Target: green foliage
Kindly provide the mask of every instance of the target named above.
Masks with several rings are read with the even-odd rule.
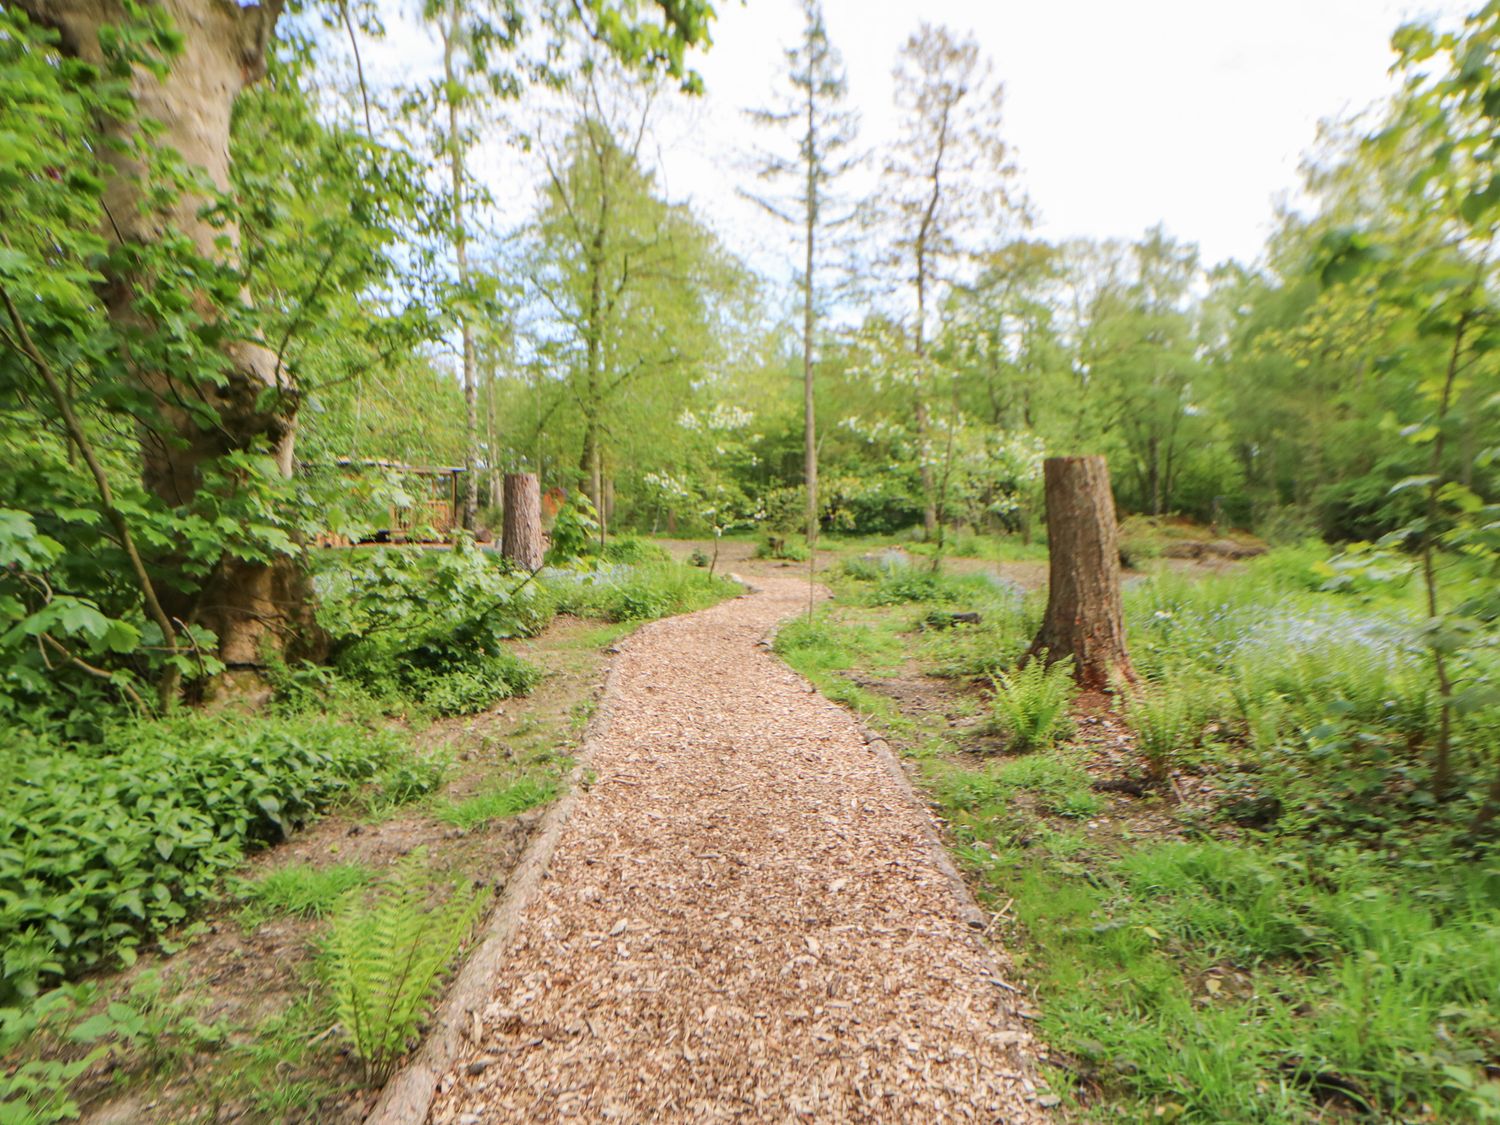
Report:
[[[1233,577],[1192,581],[1161,574],[1126,592],[1126,613],[1135,667],[1161,688],[1148,689],[1160,714],[1134,711],[1145,725],[1161,720],[1157,752],[1171,754],[1170,741],[1187,750],[1212,725],[1222,737],[1246,740],[1257,776],[1244,775],[1232,785],[1237,801],[1280,810],[1288,830],[1298,823],[1313,831],[1382,833],[1395,821],[1428,817],[1434,809],[1431,765],[1418,752],[1438,739],[1443,720],[1425,651],[1426,609],[1401,574],[1347,582],[1308,548],[1277,549]],[[1470,777],[1485,765],[1493,706],[1481,705],[1453,716],[1451,730],[1458,768]],[[1495,675],[1494,653],[1475,648],[1464,685],[1481,685]],[[1440,806],[1445,819],[1474,813],[1475,791]],[[1479,571],[1471,589],[1483,588]]]
[[[639,565],[601,564],[595,570],[559,572],[546,578],[546,587],[559,612],[617,622],[653,619],[704,608],[741,591],[737,585],[722,577],[710,576],[690,567],[668,563]]]
[[[69,1086],[103,1058],[107,1048],[95,1045],[110,1030],[98,1023],[78,1029],[79,994],[67,989],[55,989],[35,997],[24,1007],[0,1007],[0,1055],[9,1061],[0,1072],[0,1123],[7,1125],[50,1125],[78,1118],[79,1106],[69,1092]],[[86,1048],[69,1058],[18,1058],[19,1052],[43,1036],[64,1037]]]
[[[246,904],[241,917],[247,927],[253,929],[269,919],[281,915],[309,918],[321,918],[329,914],[341,898],[349,891],[368,885],[375,875],[368,867],[355,864],[324,866],[308,863],[298,863],[278,868],[255,880],[244,883],[239,892]]]
[[[1008,760],[982,770],[973,770],[945,767],[938,770],[933,783],[940,800],[954,810],[966,814],[965,822],[983,822],[993,817],[1007,817],[1019,794],[1028,795],[1042,812],[1062,817],[1085,818],[1096,814],[1103,808],[1104,800],[1090,790],[1090,779],[1076,750],[1047,750]]]
[[[1124,707],[1125,715],[1135,738],[1135,748],[1146,764],[1149,776],[1157,785],[1164,785],[1168,780],[1174,765],[1196,741],[1196,734],[1189,705],[1180,685],[1168,688],[1148,683],[1133,691],[1127,691]]]
[[[433,814],[436,819],[466,830],[488,821],[506,818],[551,801],[557,794],[557,786],[552,780],[524,777],[511,783],[492,787],[461,801],[447,803],[435,809]]]
[[[752,556],[759,559],[772,559],[805,562],[812,556],[803,541],[787,536],[769,536],[758,543]]]
[[[978,625],[957,624],[950,628],[926,629],[918,646],[923,660],[936,676],[985,681],[1019,664],[1041,625],[1041,603],[1035,598],[1017,597],[1002,589],[995,589],[988,598],[970,603],[982,614]],[[922,624],[930,624],[930,616]]]
[[[0,774],[7,794],[0,813],[0,986],[6,1000],[33,994],[49,981],[92,967],[112,954],[129,963],[142,939],[184,921],[193,907],[213,897],[218,878],[238,863],[247,848],[276,841],[318,811],[348,795],[409,752],[397,734],[308,719],[242,718],[206,715],[111,726],[99,744],[65,746],[35,738],[14,740],[0,752]]]
[[[1060,660],[1049,664],[1041,659],[1030,659],[1014,672],[997,671],[992,677],[993,693],[990,699],[991,716],[996,729],[1006,736],[1008,748],[1019,751],[1050,747],[1071,730],[1069,710],[1076,688],[1072,678],[1071,660]]]
[[[1255,844],[1169,842],[1143,847],[1120,859],[1094,864],[1086,875],[1074,864],[1034,855],[1007,885],[1032,940],[1049,953],[1036,962],[1044,987],[1044,1027],[1055,1044],[1079,1057],[1108,1093],[1147,1114],[1164,1105],[1181,1120],[1295,1122],[1315,1119],[1327,1098],[1379,1116],[1404,1117],[1426,1102],[1441,1120],[1491,1120],[1495,1109],[1482,1070],[1497,978],[1495,939],[1500,918],[1497,871],[1434,866],[1416,856],[1400,874],[1353,850],[1280,851]]]
[[[620,536],[612,539],[607,542],[600,556],[606,563],[627,564],[666,564],[672,561],[670,553],[659,544],[634,536]]]
[[[484,709],[497,700],[527,693],[540,679],[540,672],[504,648],[504,641],[538,634],[550,620],[555,607],[538,583],[513,575],[491,554],[460,543],[451,551],[377,549],[368,553],[330,552],[322,559],[318,578],[319,620],[334,643],[334,667],[377,697],[396,704],[409,703],[437,715],[465,714]]]
[[[589,554],[597,541],[598,529],[597,514],[587,495],[580,492],[569,497],[568,501],[557,513],[550,531],[550,541],[545,560],[549,565],[558,566],[572,562]]]
[[[368,894],[352,891],[333,915],[321,961],[322,973],[333,997],[338,1019],[372,1086],[386,1081],[415,1038],[445,973],[488,904],[487,894],[453,884],[440,901],[431,902],[433,874],[426,865],[426,853],[420,850],[407,857]]]

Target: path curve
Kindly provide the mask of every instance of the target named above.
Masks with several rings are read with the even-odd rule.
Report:
[[[960,903],[927,847],[923,817],[865,743],[854,720],[756,645],[771,627],[806,606],[805,582],[767,578],[756,592],[701,612],[648,625],[623,645],[613,678],[609,724],[590,761],[597,778],[565,825],[547,879],[523,913],[475,1041],[441,1082],[428,1119],[435,1125],[570,1121],[671,1122],[1040,1122],[1030,1073],[1032,1043],[989,954],[963,924]]]

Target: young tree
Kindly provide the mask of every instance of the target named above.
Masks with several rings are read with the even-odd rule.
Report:
[[[755,124],[790,130],[797,155],[761,154],[759,178],[778,182],[788,189],[792,199],[751,194],[752,198],[773,216],[798,229],[802,240],[802,262],[797,281],[802,303],[801,353],[803,382],[804,474],[806,493],[806,536],[809,548],[815,544],[818,528],[818,467],[814,388],[814,345],[819,307],[819,272],[824,266],[823,251],[826,234],[852,216],[834,212],[836,183],[857,161],[845,153],[857,135],[858,115],[843,108],[847,85],[841,57],[829,41],[820,0],[803,0],[804,29],[801,43],[786,50],[786,79],[792,88],[777,107],[749,111]]]
[[[6,51],[46,61],[46,78],[70,87],[69,99],[29,122],[33,136],[47,139],[47,121],[68,118],[70,167],[44,163],[28,141],[22,161],[5,168],[23,179],[10,187],[47,185],[53,196],[45,240],[23,224],[5,229],[22,247],[5,246],[5,351],[62,394],[50,396],[79,456],[94,463],[99,506],[138,580],[141,602],[171,659],[161,694],[169,699],[184,661],[177,638],[205,628],[214,632],[223,664],[257,666],[266,647],[281,649],[308,632],[308,590],[282,510],[302,392],[281,348],[270,346],[241,267],[239,207],[230,180],[231,117],[239,92],[264,74],[282,0],[246,5],[219,0],[170,0],[144,7],[116,0],[24,0],[13,8],[52,33],[44,43],[31,26],[7,28]],[[554,31],[574,20],[635,66],[667,70],[696,85],[684,66],[684,47],[705,41],[711,10],[702,0],[670,0],[641,11],[635,0],[582,0],[551,23]],[[152,502],[122,506],[110,471],[68,395],[84,362],[109,392],[94,399],[118,434],[122,420],[135,424],[139,476]],[[155,559],[146,558],[129,520],[156,518]],[[93,331],[93,302],[102,303],[111,339]],[[86,358],[77,346],[85,320],[91,336]]]
[[[1082,349],[1095,390],[1104,404],[1109,428],[1119,435],[1136,478],[1136,500],[1156,516],[1170,509],[1185,453],[1184,438],[1194,379],[1202,377],[1193,313],[1193,286],[1199,275],[1196,247],[1175,242],[1159,225],[1131,248],[1131,279],[1100,290],[1092,307]]]
[[[1500,175],[1494,141],[1500,122],[1500,5],[1490,3],[1458,32],[1441,34],[1428,27],[1410,26],[1398,30],[1393,42],[1406,83],[1388,122],[1362,145],[1361,157],[1379,166],[1411,168],[1378,226],[1329,232],[1322,278],[1333,287],[1355,286],[1394,310],[1405,333],[1404,362],[1386,365],[1380,376],[1406,386],[1408,411],[1398,432],[1419,457],[1420,470],[1392,486],[1390,493],[1420,497],[1410,520],[1384,537],[1380,547],[1403,546],[1417,554],[1427,618],[1421,635],[1431,657],[1437,691],[1438,727],[1432,751],[1432,791],[1440,800],[1453,795],[1457,779],[1456,749],[1460,730],[1482,747],[1485,735],[1471,719],[1493,705],[1500,693],[1477,649],[1500,616],[1500,600],[1491,589],[1455,604],[1445,585],[1446,551],[1492,566],[1500,559],[1500,507],[1471,470],[1495,462],[1495,451],[1468,455],[1456,474],[1453,453],[1471,424],[1495,434],[1500,398],[1495,395],[1500,318],[1494,295],[1495,259],[1500,231]],[[1472,825],[1475,836],[1489,835],[1500,812],[1500,771],[1492,761],[1493,781]]]
[[[631,392],[644,384],[662,392],[664,379],[675,374],[685,394],[688,377],[709,367],[718,345],[712,313],[717,298],[738,284],[739,278],[713,239],[686,208],[663,201],[640,157],[652,102],[593,68],[574,85],[577,112],[560,139],[540,145],[548,176],[535,226],[528,232],[531,293],[548,314],[539,329],[540,343],[567,371],[562,381],[551,383],[552,403],[535,417],[538,429],[575,413],[580,424],[578,468],[597,514],[601,544],[607,534],[611,508],[605,450]],[[641,424],[657,433],[670,417],[659,400]]]
[[[933,319],[940,306],[940,291],[953,280],[954,267],[976,247],[980,239],[1025,218],[1025,206],[1013,192],[1015,173],[1000,128],[1003,91],[973,37],[957,38],[949,28],[924,22],[902,47],[894,73],[896,106],[902,117],[902,135],[884,165],[882,192],[875,204],[891,233],[890,262],[910,296],[910,346],[913,357],[912,410],[923,451],[921,473],[924,494],[924,526],[928,536],[940,535],[937,487],[929,444],[930,418],[929,346]]]

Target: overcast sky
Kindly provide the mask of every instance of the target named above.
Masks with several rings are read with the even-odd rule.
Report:
[[[1395,0],[1146,0],[925,0],[920,4],[880,0],[825,0],[828,31],[848,67],[851,101],[863,113],[863,142],[876,148],[893,135],[891,67],[896,51],[920,18],[974,33],[1006,86],[1005,138],[1016,148],[1024,183],[1039,212],[1043,236],[1135,237],[1160,220],[1176,235],[1200,243],[1206,261],[1256,258],[1269,231],[1274,197],[1296,186],[1299,159],[1314,141],[1318,120],[1364,107],[1391,91],[1389,36],[1400,23],[1420,15],[1455,23],[1473,4],[1442,0],[1406,4]],[[755,131],[740,120],[739,107],[767,101],[782,46],[795,40],[801,21],[796,0],[722,2],[713,48],[697,62],[709,89],[702,111],[705,127],[662,151],[671,190],[691,195],[710,212],[734,216],[721,227],[732,244],[763,223],[734,193],[725,171]]]
[[[923,0],[824,0],[829,33],[849,69],[850,103],[863,114],[862,146],[876,151],[894,135],[891,71],[897,49],[922,18],[975,34],[1007,90],[1004,133],[1014,149],[1044,237],[1134,238],[1160,220],[1175,236],[1200,243],[1205,262],[1257,258],[1270,227],[1275,197],[1297,188],[1299,160],[1314,142],[1318,121],[1362,108],[1391,92],[1389,35],[1401,22],[1421,16],[1453,24],[1473,5],[1455,0],[1134,0]],[[690,198],[731,248],[758,268],[787,277],[792,269],[780,226],[735,193],[749,178],[746,151],[767,138],[744,118],[744,108],[769,102],[779,76],[783,49],[797,38],[802,22],[797,0],[720,0],[713,47],[693,60],[705,79],[706,95],[660,114],[655,142],[660,177],[673,198]],[[505,204],[504,222],[520,222],[535,201],[527,180],[537,170],[527,158],[496,142],[480,161]],[[437,63],[436,52],[408,25],[371,50],[388,74],[403,78]]]

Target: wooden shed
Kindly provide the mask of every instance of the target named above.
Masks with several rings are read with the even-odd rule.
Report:
[[[403,490],[413,500],[406,506],[388,505],[382,527],[378,525],[371,539],[378,542],[416,542],[449,539],[460,522],[460,477],[466,470],[460,466],[424,466],[386,460],[342,458],[335,462],[340,472],[353,476],[374,470],[398,476]]]

